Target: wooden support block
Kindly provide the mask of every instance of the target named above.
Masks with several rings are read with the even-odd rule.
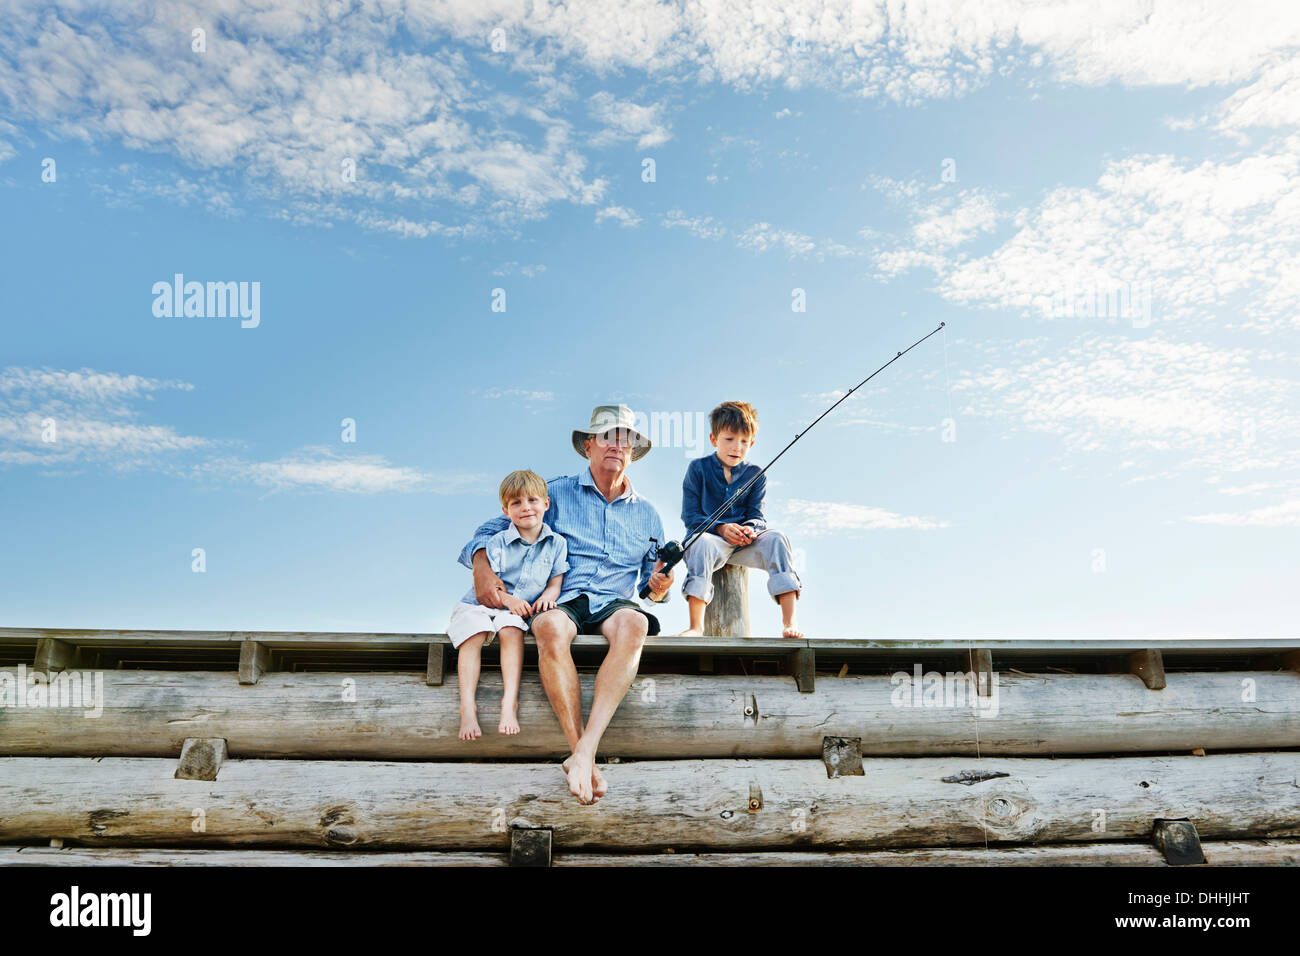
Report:
[[[711,654],[700,654],[698,667],[699,673],[714,673],[714,656]]]
[[[1300,649],[1284,653],[1283,658],[1284,667],[1289,670],[1300,671]]]
[[[795,678],[796,684],[801,693],[813,693],[815,688],[815,651],[810,647],[803,647],[794,651],[790,659],[791,672]]]
[[[216,780],[218,772],[227,755],[226,739],[222,738],[186,738],[183,744],[178,767],[174,775],[175,779]]]
[[[731,565],[725,565],[712,576],[713,597],[704,611],[703,634],[712,637],[748,637],[753,635],[750,618],[750,610],[748,590],[748,568]]]
[[[48,673],[62,671],[79,667],[81,662],[79,647],[69,642],[51,638],[40,638],[37,643],[32,669]]]
[[[265,644],[254,641],[242,641],[240,645],[239,672],[238,679],[240,684],[251,685],[257,683],[261,675],[270,668],[270,650]]]
[[[1198,833],[1194,824],[1186,818],[1176,819],[1158,819],[1154,821],[1152,837],[1153,843],[1164,854],[1166,862],[1170,865],[1188,865],[1203,864],[1207,862],[1202,850]]]
[[[992,693],[992,665],[991,650],[983,648],[973,648],[961,655],[961,663],[968,673],[974,674],[978,696],[989,697]]]
[[[1148,688],[1154,690],[1163,690],[1166,686],[1166,679],[1161,652],[1155,648],[1146,650],[1136,651],[1129,655],[1127,660],[1129,672],[1139,676]]]
[[[864,776],[861,753],[861,738],[823,737],[823,759],[826,767],[828,779],[840,776]]]
[[[428,653],[426,673],[426,686],[442,686],[444,682],[447,645],[440,643],[430,643],[428,647]]]
[[[552,846],[552,830],[548,828],[534,828],[512,827],[509,865],[519,867],[547,867],[551,866]]]

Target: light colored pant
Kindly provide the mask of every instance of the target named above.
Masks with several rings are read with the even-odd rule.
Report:
[[[753,543],[739,547],[729,544],[721,536],[708,532],[703,532],[686,553],[684,560],[688,570],[683,587],[684,594],[709,602],[713,595],[712,575],[716,570],[728,564],[768,571],[768,591],[775,601],[780,594],[801,590],[801,583],[792,566],[792,550],[787,536],[779,531],[766,530],[758,534]]]

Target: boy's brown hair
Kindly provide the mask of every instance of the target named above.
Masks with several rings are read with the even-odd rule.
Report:
[[[740,433],[752,439],[756,434],[758,427],[756,412],[749,403],[735,401],[726,401],[715,408],[710,414],[710,431],[715,436],[720,435],[723,431],[728,430]]]
[[[502,507],[505,508],[513,498],[526,494],[531,494],[541,498],[548,498],[548,491],[546,483],[537,473],[530,470],[516,470],[507,475],[500,484],[499,493]]]

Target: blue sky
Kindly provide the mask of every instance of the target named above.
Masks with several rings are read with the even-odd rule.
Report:
[[[723,398],[749,400],[760,412],[760,465],[850,385],[944,320],[949,326],[844,403],[770,473],[769,517],[799,548],[806,587],[800,621],[812,637],[1294,637],[1300,496],[1300,233],[1300,7],[1288,4],[1047,3],[806,5],[626,4],[454,3],[261,10],[232,1],[135,10],[119,4],[20,4],[0,44],[0,281],[6,307],[0,325],[0,624],[13,626],[440,631],[468,579],[454,557],[477,521],[496,513],[496,482],[519,466],[553,477],[582,467],[567,438],[598,403],[624,401],[652,421],[696,421]],[[257,327],[233,317],[157,317],[152,288],[182,272],[188,281],[259,284]],[[707,448],[664,428],[660,445],[629,474],[677,534],[684,465]],[[755,631],[779,634],[779,616],[753,573]],[[686,626],[679,586],[664,614],[668,631]]]

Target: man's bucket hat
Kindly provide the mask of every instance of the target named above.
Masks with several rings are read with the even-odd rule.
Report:
[[[636,462],[651,450],[651,441],[635,429],[635,415],[629,407],[624,405],[602,405],[594,408],[591,417],[590,426],[585,429],[575,429],[572,433],[572,445],[576,452],[585,459],[588,457],[583,448],[583,443],[588,437],[606,432],[612,429],[623,429],[629,434],[633,442],[631,460]]]

